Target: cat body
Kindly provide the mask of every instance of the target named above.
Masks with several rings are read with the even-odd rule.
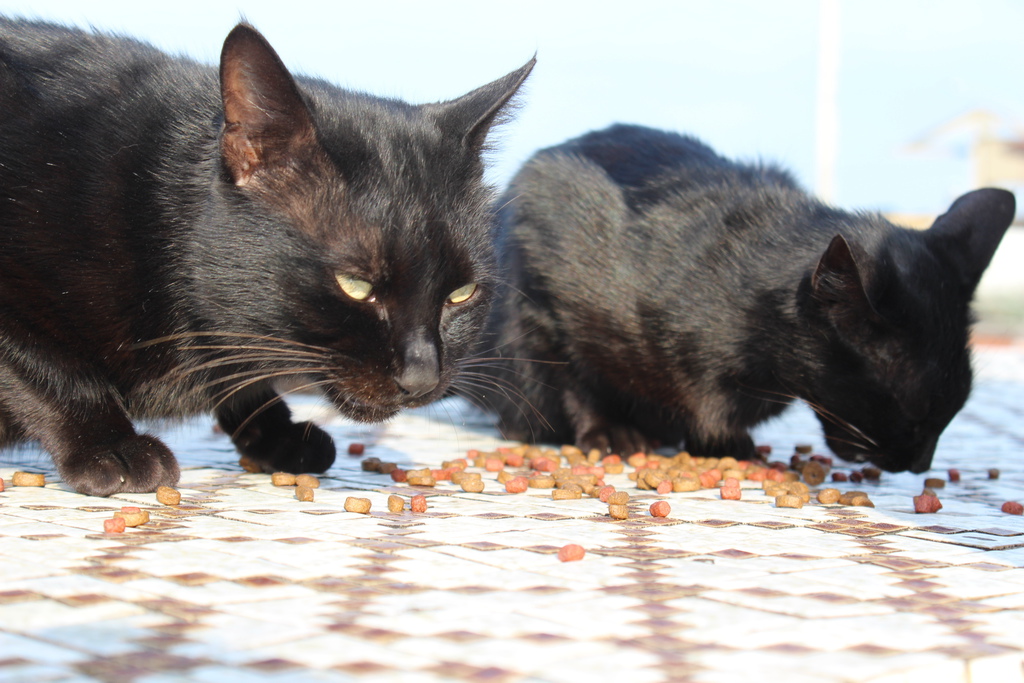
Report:
[[[442,396],[486,318],[492,292],[494,256],[488,232],[490,192],[482,180],[485,137],[532,68],[532,63],[453,101],[417,106],[339,89],[320,80],[292,77],[264,38],[247,24],[236,27],[226,39],[219,69],[164,54],[138,41],[34,22],[0,19],[0,445],[34,438],[51,453],[61,477],[76,490],[97,496],[175,484],[179,469],[170,450],[155,437],[135,432],[132,419],[178,417],[211,410],[243,456],[265,471],[323,472],[336,456],[331,437],[310,423],[294,424],[275,387],[320,389],[342,413],[357,420],[376,421]]]
[[[508,438],[569,443],[626,453],[682,442],[694,455],[755,455],[748,429],[782,412],[793,399],[803,399],[819,415],[829,446],[842,458],[869,460],[890,471],[928,469],[940,433],[968,397],[972,376],[967,346],[972,292],[1014,215],[1014,195],[998,189],[979,190],[963,196],[925,232],[896,227],[878,215],[843,212],[808,197],[785,172],[773,167],[744,165],[727,160],[693,138],[637,126],[617,125],[538,152],[516,175],[501,203],[497,239],[508,288],[495,309],[484,348],[502,358],[489,362],[493,385],[478,392],[477,403],[500,414],[500,427]]]

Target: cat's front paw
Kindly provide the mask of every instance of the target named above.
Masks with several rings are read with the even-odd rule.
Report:
[[[576,445],[585,452],[595,448],[604,453],[613,453],[626,456],[639,452],[648,452],[652,450],[653,444],[644,434],[634,427],[622,424],[606,424],[588,430],[578,436]]]
[[[310,422],[290,423],[282,429],[276,429],[268,433],[253,425],[235,438],[236,449],[264,472],[317,473],[323,473],[334,463],[336,451],[333,439],[323,430]]]
[[[86,495],[104,497],[117,493],[132,492],[144,493],[154,491],[159,486],[174,486],[178,482],[180,471],[176,458],[167,446],[157,438],[147,435],[132,434],[116,442],[76,452],[65,458],[55,458],[61,478],[76,491]]]

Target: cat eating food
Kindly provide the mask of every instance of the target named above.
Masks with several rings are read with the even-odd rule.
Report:
[[[1015,214],[1015,197],[1002,189],[981,189],[962,196],[926,231],[896,227],[878,215],[840,211],[808,197],[782,169],[731,162],[691,137],[637,126],[617,125],[538,152],[516,175],[501,203],[497,235],[506,288],[495,308],[477,365],[490,376],[490,387],[475,386],[474,401],[499,414],[499,426],[508,439],[577,443],[580,447],[627,453],[680,442],[694,455],[756,455],[748,430],[801,398],[816,412],[831,450],[847,460],[872,462],[889,471],[927,471],[940,434],[967,399],[972,381],[968,343],[973,291]]]
[[[136,432],[132,420],[184,416],[211,410],[240,453],[262,471],[322,472],[333,464],[336,449],[329,435],[311,423],[294,423],[276,388],[321,390],[341,413],[357,420],[378,421],[443,396],[485,320],[496,281],[482,155],[490,128],[503,117],[534,62],[452,101],[417,106],[340,89],[323,81],[291,76],[265,38],[243,23],[226,36],[219,69],[168,56],[138,41],[36,22],[0,19],[0,445],[35,439],[51,454],[61,478],[76,491],[93,495],[148,491],[177,482],[180,469],[171,451],[154,436]]]

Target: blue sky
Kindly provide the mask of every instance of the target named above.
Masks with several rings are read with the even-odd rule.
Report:
[[[342,86],[417,102],[452,98],[518,67],[536,52],[538,60],[516,121],[502,129],[500,149],[493,156],[490,178],[502,185],[535,150],[615,122],[632,122],[694,134],[730,157],[777,162],[793,171],[806,188],[814,186],[815,104],[819,8],[817,0],[655,0],[567,2],[524,0],[514,3],[455,1],[293,2],[185,0],[157,5],[125,0],[0,0],[0,12],[122,32],[212,63],[227,32],[242,14],[265,34],[292,70],[322,76]],[[976,109],[987,109],[1024,130],[1024,1],[1007,0],[840,0],[839,137],[835,204],[850,208],[936,213],[970,186],[969,131],[942,137],[923,152],[910,152],[906,147],[946,121]]]

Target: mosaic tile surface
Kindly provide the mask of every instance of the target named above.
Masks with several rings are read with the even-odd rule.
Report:
[[[183,462],[180,506],[160,506],[151,493],[94,499],[73,493],[56,480],[47,456],[28,448],[0,455],[0,474],[8,484],[0,499],[0,681],[208,682],[379,681],[745,681],[754,676],[790,681],[1020,681],[1024,656],[1024,518],[999,511],[1006,500],[1024,501],[1024,349],[988,348],[978,354],[979,379],[973,397],[943,437],[933,471],[925,475],[886,474],[878,481],[834,486],[868,491],[875,508],[809,504],[799,509],[780,508],[752,482],[745,482],[742,501],[721,500],[716,490],[664,494],[637,490],[624,473],[604,480],[632,494],[629,518],[615,521],[598,499],[552,500],[545,490],[509,495],[488,471],[483,493],[467,493],[448,481],[429,489],[396,483],[386,475],[361,471],[360,458],[343,454],[347,443],[365,443],[366,454],[407,467],[425,467],[502,445],[487,418],[457,402],[439,404],[376,428],[345,423],[315,404],[295,406],[326,425],[343,451],[310,502],[296,501],[292,489],[272,486],[269,476],[242,472],[229,442],[204,419],[176,428],[157,427]],[[818,425],[809,411],[798,407],[757,433],[757,441],[774,447],[773,459],[787,460],[798,442],[825,452]],[[914,514],[912,501],[926,477],[946,478],[954,466],[962,479],[937,491],[944,507],[936,514]],[[149,510],[151,522],[120,534],[103,534],[103,520],[126,504]],[[387,513],[388,495],[427,495],[427,512]],[[44,488],[9,486],[15,469],[48,473]],[[559,562],[557,549],[572,542],[588,551],[581,562]],[[344,511],[349,495],[371,499],[369,515]],[[673,509],[667,518],[652,518],[647,509],[654,500],[667,500]]]

